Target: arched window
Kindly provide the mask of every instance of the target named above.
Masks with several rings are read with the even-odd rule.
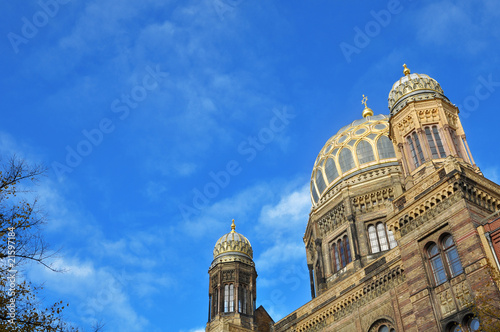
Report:
[[[338,247],[340,251],[340,254],[341,264],[343,268],[346,264],[345,255],[345,249],[344,245],[342,241],[342,239],[339,239],[337,243]]]
[[[338,161],[342,172],[344,173],[355,167],[355,165],[351,151],[347,148],[344,148],[340,151]]]
[[[379,246],[377,234],[376,229],[374,225],[370,225],[368,228],[369,238],[370,242],[371,250],[372,253],[376,253],[380,252],[380,246]]]
[[[455,244],[451,235],[446,234],[438,244],[432,242],[427,248],[427,252],[430,263],[431,270],[433,274],[436,285],[443,283],[448,278],[453,278],[462,273],[463,269],[459,257]]]
[[[425,160],[424,159],[423,154],[418,136],[416,132],[413,132],[413,133],[407,136],[406,138],[409,145],[411,154],[415,167],[416,168],[420,166]]]
[[[344,235],[344,236],[343,240],[345,245],[346,259],[347,263],[350,263],[352,261],[349,242],[347,235]]]
[[[248,299],[247,294],[248,293],[247,288],[245,285],[240,285],[242,286],[239,286],[238,307],[238,310],[240,313],[247,314],[248,301],[246,300]]]
[[[224,312],[234,312],[234,284],[226,284],[224,287]]]
[[[443,238],[442,243],[443,249],[445,253],[446,259],[450,272],[452,278],[462,273],[463,269],[459,258],[457,250],[451,235],[447,235]]]
[[[430,149],[431,155],[433,159],[444,158],[446,157],[445,151],[438,130],[437,126],[428,126],[424,128],[426,136]]]
[[[383,135],[378,139],[377,144],[377,148],[379,156],[379,159],[382,159],[395,158],[395,153],[393,144],[387,136]]]
[[[328,158],[325,164],[325,173],[327,177],[327,179],[330,183],[334,180],[339,176],[334,160],[332,158]]]
[[[227,283],[224,287],[224,312],[229,312],[229,286]]]
[[[230,312],[234,312],[234,285],[232,284],[230,284],[230,288],[229,305],[229,310]]]
[[[319,198],[318,195],[317,191],[316,190],[316,186],[315,188],[314,183],[315,182],[311,181],[311,192],[315,203],[317,203]]]
[[[349,240],[347,235],[345,235],[334,242],[331,247],[332,249],[332,258],[333,272],[337,272],[351,262],[352,262],[352,256],[351,256]]]
[[[393,324],[386,319],[380,319],[373,323],[369,329],[368,332],[396,332],[395,327],[394,329]]]
[[[320,194],[326,189],[326,185],[324,181],[323,175],[321,169],[317,169],[316,174],[316,183],[318,190]]]
[[[372,147],[367,141],[361,140],[358,144],[356,148],[356,152],[359,164],[364,164],[375,160],[375,159]]]
[[[431,269],[437,286],[441,284],[446,280],[446,276],[439,249],[437,245],[433,242],[427,249],[428,256],[430,263]]]
[[[377,253],[381,251],[385,251],[393,248],[397,246],[397,243],[392,232],[388,230],[385,224],[380,222],[375,225],[368,225],[368,232],[371,250],[372,253]]]
[[[385,230],[385,225],[382,223],[378,223],[377,226],[377,232],[378,238],[380,245],[381,251],[385,251],[389,249],[387,238]]]
[[[334,272],[338,271],[341,267],[340,262],[340,258],[337,245],[335,242],[332,247],[332,254],[333,258]]]
[[[218,289],[215,289],[214,293],[213,302],[213,309],[214,317],[218,312],[219,311],[218,304]]]

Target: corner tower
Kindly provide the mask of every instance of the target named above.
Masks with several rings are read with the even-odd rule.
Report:
[[[440,167],[448,156],[455,156],[460,163],[474,170],[479,173],[468,147],[464,131],[458,116],[458,108],[448,100],[438,82],[427,75],[411,73],[404,63],[404,76],[395,82],[389,94],[388,101],[390,112],[390,125],[389,136],[396,147],[396,156],[403,169],[407,190],[424,177]]]
[[[255,314],[256,288],[256,281],[257,275],[253,258],[253,251],[250,243],[248,239],[235,231],[234,219],[233,219],[230,232],[222,236],[216,243],[213,252],[214,259],[209,269],[209,316],[206,331],[230,331],[232,327],[237,327],[239,331],[254,331],[256,327]]]

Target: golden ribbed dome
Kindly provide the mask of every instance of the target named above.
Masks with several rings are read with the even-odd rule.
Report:
[[[393,145],[388,137],[389,125],[389,116],[380,114],[381,115],[367,116],[341,128],[334,136],[329,139],[320,152],[316,160],[311,177],[311,196],[313,205],[316,205],[327,192],[344,180],[363,172],[383,166],[394,165],[398,165]]]
[[[216,242],[213,252],[214,259],[220,256],[229,254],[242,255],[249,257],[251,259],[253,259],[253,251],[249,240],[245,237],[239,233],[235,232],[235,228],[234,219],[233,219],[231,227],[231,232],[224,235]]]
[[[406,105],[407,102],[411,101],[434,98],[441,98],[448,101],[439,83],[434,79],[424,74],[411,74],[409,69],[404,64],[404,76],[395,82],[389,94],[388,101],[388,105],[391,115],[395,114]]]

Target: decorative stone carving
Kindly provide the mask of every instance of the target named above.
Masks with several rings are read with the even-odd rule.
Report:
[[[450,290],[446,290],[438,294],[441,312],[443,316],[444,317],[450,314],[455,311],[455,305],[454,305]]]
[[[340,203],[331,210],[322,218],[317,222],[321,236],[325,235],[336,229],[340,226],[344,224],[347,220],[345,216],[345,207],[343,203]]]
[[[352,203],[356,213],[363,213],[386,208],[386,202],[394,198],[394,188],[384,188],[384,189],[353,198]]]
[[[234,274],[235,271],[233,270],[224,270],[226,271],[222,271],[222,281],[233,281],[235,277]]]
[[[435,122],[439,120],[440,119],[437,107],[432,109],[427,109],[418,111],[418,115],[421,123],[423,124],[431,122]]]
[[[472,304],[473,300],[471,293],[467,284],[466,281],[464,281],[454,286],[453,288],[459,309],[460,310]]]

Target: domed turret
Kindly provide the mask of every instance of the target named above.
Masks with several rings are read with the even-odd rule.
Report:
[[[408,102],[413,101],[437,98],[444,99],[449,102],[438,82],[434,79],[425,74],[411,74],[405,63],[404,66],[404,76],[395,82],[389,94],[388,101],[388,106],[390,110],[390,114],[393,115],[400,111]]]
[[[381,114],[373,116],[373,111],[366,106],[366,97],[362,100],[366,107],[363,112],[364,118],[355,121],[348,125],[341,128],[334,136],[329,139],[320,152],[316,160],[311,177],[311,193],[313,205],[318,204],[322,197],[334,187],[349,178],[365,171],[370,170],[391,164],[397,165],[397,161],[393,145],[388,136],[389,125],[388,124],[389,117]]]
[[[231,228],[231,232],[224,235],[217,241],[214,248],[213,253],[214,260],[222,256],[245,256],[253,260],[253,251],[249,240],[244,236],[240,234],[235,231],[235,224],[233,218]]]
[[[222,236],[216,243],[213,252],[214,259],[209,269],[209,321],[207,325],[207,331],[220,331],[221,326],[225,326],[228,324],[238,327],[245,327],[245,331],[252,331],[256,330],[256,318],[254,314],[256,307],[256,282],[257,274],[253,260],[253,251],[250,243],[248,239],[235,231],[235,224],[233,218],[230,232]]]

